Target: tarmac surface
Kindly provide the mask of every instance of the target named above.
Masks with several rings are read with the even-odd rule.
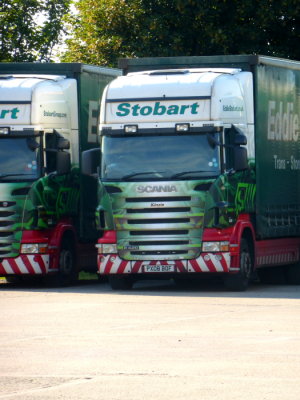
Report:
[[[197,285],[179,287],[168,281],[148,281],[138,283],[131,291],[121,292],[112,291],[108,284],[95,281],[83,282],[73,287],[56,289],[33,285],[14,285],[2,282],[0,288],[1,319],[0,326],[1,347],[0,352],[0,399],[33,400],[63,399],[68,400],[168,400],[172,399],[207,400],[300,400],[300,287],[254,284],[244,293],[227,292],[218,282],[202,282]]]

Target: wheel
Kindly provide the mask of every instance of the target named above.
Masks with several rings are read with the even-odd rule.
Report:
[[[133,279],[132,281],[131,277],[125,276],[116,275],[112,275],[110,276],[109,277],[109,283],[112,289],[115,290],[128,290],[132,289],[133,283]]]
[[[224,284],[227,289],[237,291],[242,291],[246,290],[249,284],[250,280],[252,276],[253,268],[253,263],[252,258],[250,252],[249,245],[246,239],[242,239],[241,243],[240,254],[240,269],[237,274],[227,275],[224,279]]]
[[[271,267],[259,269],[257,269],[257,274],[261,283],[266,284],[274,284],[272,285],[284,284],[286,283],[285,268],[287,267],[278,266],[276,267]]]
[[[68,286],[76,283],[78,279],[78,270],[76,262],[74,244],[73,240],[69,238],[65,238],[62,242],[59,257],[59,271],[54,275],[50,275],[46,277],[46,281],[55,286]]]
[[[297,264],[293,264],[286,267],[286,275],[287,283],[293,285],[299,285],[300,283],[300,265],[298,262]]]
[[[5,279],[7,283],[16,284],[23,282],[22,277],[23,276],[19,276],[17,275],[15,276],[6,276]]]

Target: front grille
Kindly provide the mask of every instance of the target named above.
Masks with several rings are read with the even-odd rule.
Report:
[[[121,258],[129,260],[158,260],[191,259],[197,257],[200,251],[201,241],[201,232],[203,225],[203,211],[200,206],[200,201],[197,203],[197,198],[177,192],[176,195],[163,196],[143,197],[139,194],[135,197],[124,196],[123,189],[121,193],[115,193],[111,196],[113,204],[115,224],[117,228],[117,236],[118,252]]]
[[[0,201],[0,256],[3,260],[8,257],[14,257],[18,255],[18,249],[20,242],[20,231],[22,228],[22,218],[24,203],[26,196],[30,190],[30,186],[24,186],[15,184],[7,185],[3,183],[2,190],[2,194],[4,193],[8,200],[1,198]]]

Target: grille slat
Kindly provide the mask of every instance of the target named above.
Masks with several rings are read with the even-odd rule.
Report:
[[[186,250],[161,250],[157,251],[131,251],[131,255],[140,255],[149,256],[151,255],[156,256],[175,255],[181,255],[188,254],[188,251]]]
[[[189,231],[187,230],[144,230],[140,230],[142,231],[136,230],[138,231],[131,231],[128,233],[132,236],[165,236],[184,235],[188,235]]]
[[[176,202],[191,201],[191,197],[189,196],[176,196],[172,197],[145,197],[127,198],[124,200],[128,203],[148,202]]]
[[[191,219],[187,218],[164,218],[162,219],[136,219],[128,220],[128,224],[163,224],[184,223],[189,223]]]
[[[162,240],[160,241],[135,241],[129,242],[130,245],[143,246],[159,246],[174,245],[178,245],[189,244],[189,241],[187,240],[178,240],[170,241]]]
[[[192,208],[188,207],[184,207],[170,208],[161,207],[163,208],[154,207],[153,208],[129,209],[126,210],[128,214],[136,214],[155,213],[171,213],[190,212]]]

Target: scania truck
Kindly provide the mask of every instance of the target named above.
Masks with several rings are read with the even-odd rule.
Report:
[[[110,82],[103,93],[100,118],[101,156],[100,179],[104,186],[97,212],[98,226],[106,232],[98,241],[98,267],[100,275],[107,275],[113,289],[130,289],[136,280],[151,276],[172,277],[176,280],[211,275],[220,276],[229,290],[245,290],[254,276],[267,283],[278,272],[290,284],[300,284],[300,278],[300,62],[255,55],[234,56],[214,56],[126,59],[119,60],[124,75]],[[90,160],[90,175],[94,172],[91,160],[97,156],[88,152],[85,157]]]
[[[0,63],[0,257],[0,275],[11,281],[38,276],[59,285],[74,283],[80,270],[97,271],[97,253],[95,249],[96,239],[100,237],[95,224],[94,212],[97,187],[94,180],[81,174],[81,151],[97,147],[97,129],[101,95],[105,86],[121,72],[116,70],[75,63]]]

